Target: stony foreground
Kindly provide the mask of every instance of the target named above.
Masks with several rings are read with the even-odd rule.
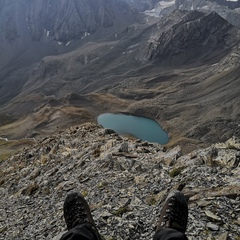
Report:
[[[101,234],[107,240],[120,239],[152,239],[162,204],[169,191],[185,184],[183,191],[189,199],[189,219],[187,235],[191,239],[240,239],[240,144],[238,140],[233,138],[222,144],[216,144],[206,149],[197,150],[182,157],[180,148],[166,149],[160,145],[145,142],[129,140],[119,136],[110,130],[105,130],[94,124],[88,123],[59,134],[45,138],[30,149],[26,149],[22,152],[0,163],[0,239],[58,239],[66,229],[62,209],[64,199],[68,191],[73,190],[80,191],[86,198],[90,204],[94,218]]]

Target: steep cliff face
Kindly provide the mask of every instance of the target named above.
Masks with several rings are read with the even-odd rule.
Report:
[[[226,51],[230,49],[231,43],[231,37],[232,31],[237,31],[234,27],[216,13],[205,14],[195,11],[186,14],[181,21],[161,33],[158,39],[150,42],[146,48],[145,57],[151,60],[164,61],[165,64],[175,64],[179,65],[192,62],[197,59],[210,58],[214,56],[220,55],[222,51]]]
[[[40,40],[43,35],[45,34],[52,39],[65,43],[74,38],[80,38],[95,31],[99,27],[109,27],[113,25],[116,14],[116,7],[119,7],[121,2],[109,0],[104,1],[98,0],[83,0],[79,1],[73,0],[68,1],[58,0],[37,0],[31,2],[29,8],[27,20],[33,40]],[[128,5],[121,4],[119,11],[129,11]]]
[[[60,45],[68,46],[71,40],[80,40],[94,33],[100,28],[105,28],[129,24],[135,19],[132,10],[127,3],[121,0],[116,1],[110,0],[71,0],[67,1],[63,0],[28,0],[10,1],[2,0],[0,4],[0,39],[1,43],[0,50],[1,54],[0,59],[0,69],[10,63],[12,65],[21,55],[27,55],[23,61],[30,59],[33,63],[36,59],[36,56],[33,56],[31,52],[35,52],[39,59],[44,56],[60,52]]]
[[[8,40],[14,40],[22,35],[22,30],[27,28],[32,40],[39,41],[45,35],[51,39],[64,42],[68,41],[76,37],[82,37],[87,33],[93,33],[99,27],[109,27],[113,25],[116,18],[119,13],[116,13],[117,8],[120,13],[122,12],[129,13],[130,9],[128,5],[121,1],[116,1],[108,0],[104,1],[100,0],[83,0],[79,1],[73,0],[66,1],[62,0],[33,0],[35,1],[24,0],[13,2],[3,1],[1,3],[1,8],[0,15],[2,22],[1,27],[4,37]]]

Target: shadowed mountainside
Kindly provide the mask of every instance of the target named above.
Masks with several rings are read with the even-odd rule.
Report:
[[[111,0],[80,0],[82,1],[71,0],[67,1],[63,0],[45,0],[41,1],[35,0],[25,0],[13,1],[1,0],[0,22],[1,20],[0,29],[2,33],[0,37],[1,44],[0,49],[0,69],[11,66],[14,69],[20,66],[25,66],[38,60],[45,56],[67,52],[82,44],[87,41],[80,41],[86,38],[93,38],[90,36],[100,29],[103,30],[111,28],[112,33],[116,27],[116,29],[132,23],[137,20],[137,12],[132,10],[124,1],[120,0],[115,1]],[[100,39],[105,35],[98,34],[97,38]],[[110,34],[107,30],[104,34]]]
[[[193,63],[197,61],[206,61],[210,58],[215,57],[214,53],[220,54],[225,51],[229,51],[229,48],[235,43],[236,39],[234,36],[236,29],[224,19],[214,12],[206,15],[202,13],[193,11],[193,12],[183,17],[181,21],[161,34],[155,43],[153,47],[148,50],[146,57],[149,59],[156,59],[162,62],[166,65],[172,64],[180,66],[189,62]]]

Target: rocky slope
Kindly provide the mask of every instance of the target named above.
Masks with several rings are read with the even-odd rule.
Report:
[[[173,11],[177,9],[184,10],[196,10],[209,13],[213,11],[217,12],[220,15],[232,24],[238,27],[240,27],[240,2],[238,1],[223,0],[217,1],[219,0],[173,0],[167,1],[169,0],[161,0],[163,1],[158,1],[154,7],[153,8],[146,11],[146,14],[154,16],[157,16],[164,17]]]
[[[31,1],[27,0],[13,1],[1,0],[0,21],[1,21],[0,28],[1,33],[0,38],[1,44],[0,49],[1,53],[0,60],[0,69],[10,65],[21,66],[21,67],[34,62],[45,56],[56,54],[63,52],[68,52],[78,45],[82,44],[84,38],[87,38],[98,30],[112,27],[118,28],[129,24],[136,20],[134,11],[122,0],[115,1],[111,0],[102,1],[98,0],[83,0],[79,1],[73,0],[68,1],[60,0],[55,0]],[[99,39],[102,37],[100,33],[97,38]]]
[[[238,31],[228,22],[214,12],[207,14],[203,14],[202,12],[192,11],[191,13],[187,12],[182,17],[180,21],[165,30],[159,31],[159,38],[157,39],[152,38],[149,42],[145,57],[148,59],[155,59],[163,63],[168,66],[172,64],[181,66],[187,63],[197,63],[202,60],[205,62],[209,59],[216,57],[216,53],[219,55],[230,50],[232,45],[236,43],[235,37]],[[178,15],[178,11],[173,14]]]
[[[160,1],[158,0],[125,0],[128,4],[141,11],[145,11],[146,10],[151,9]]]
[[[183,191],[189,199],[189,218],[187,234],[190,239],[239,239],[240,233],[239,203],[240,191],[240,143],[238,139],[233,138],[225,143],[218,144],[183,155],[180,148],[168,149],[157,144],[144,142],[137,140],[129,140],[116,134],[110,130],[105,130],[91,122],[54,135],[45,137],[34,146],[0,163],[0,239],[8,240],[13,239],[57,239],[66,230],[62,209],[64,199],[68,191],[79,191],[84,195],[90,204],[94,218],[101,234],[106,239],[149,239],[153,236],[161,206],[169,191],[185,184]]]
[[[84,44],[91,41],[95,42],[107,38],[108,35],[114,35],[116,31],[138,21],[138,13],[134,10],[125,2],[121,0],[116,1],[110,0],[105,1],[95,0],[88,1],[84,0],[78,1],[74,0],[66,1],[52,0],[36,1],[23,0],[17,1],[10,1],[2,0],[0,14],[0,39],[1,43],[0,48],[0,105],[10,100],[21,92],[27,79],[32,77],[31,72],[34,67],[33,64],[45,57],[70,52]]]

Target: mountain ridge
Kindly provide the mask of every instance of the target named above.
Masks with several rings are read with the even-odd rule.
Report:
[[[238,206],[240,193],[239,183],[240,145],[239,139],[231,138],[225,143],[214,144],[204,149],[196,150],[186,155],[182,153],[180,148],[169,149],[158,144],[128,139],[118,135],[111,130],[102,128],[92,123],[85,123],[43,138],[35,143],[31,148],[27,148],[8,159],[0,162],[0,205],[5,206],[1,210],[1,235],[6,239],[13,239],[17,237],[21,239],[58,239],[66,230],[62,209],[65,196],[70,191],[81,192],[90,204],[93,216],[100,233],[106,239],[118,238],[123,239],[127,238],[144,240],[152,237],[159,218],[160,210],[169,192],[179,187],[179,185],[185,186],[182,191],[189,199],[189,220],[186,234],[189,238],[198,239],[214,238],[219,239],[236,239],[239,235],[239,210]],[[36,228],[36,218],[38,223]]]
[[[157,59],[161,58],[165,61],[173,55],[179,55],[182,51],[184,55],[192,51],[192,47],[194,52],[188,57],[191,61],[198,60],[195,58],[200,58],[203,53],[207,55],[212,52],[216,51],[215,48],[223,49],[228,47],[230,51],[231,46],[226,46],[227,37],[228,32],[234,27],[217,14],[213,12],[196,19],[186,16],[183,21],[175,25],[171,28],[162,34],[158,40],[158,45],[153,55],[150,51],[148,59]],[[181,65],[185,64],[184,59],[185,56],[179,56],[175,63]],[[196,13],[194,12],[189,14],[196,15]]]
[[[218,1],[212,0],[179,0],[165,1],[163,0],[149,6],[148,10],[145,11],[145,13],[152,16],[161,17],[165,17],[173,11],[177,9],[182,10],[196,10],[208,13],[215,11],[224,18],[232,24],[238,27],[239,29],[240,25],[239,15],[240,11],[240,2],[238,1],[234,1],[222,0]]]

